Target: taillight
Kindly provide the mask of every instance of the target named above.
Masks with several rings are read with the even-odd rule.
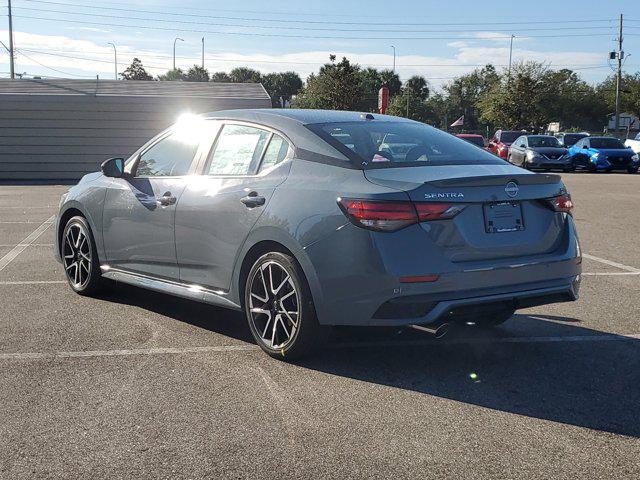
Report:
[[[372,230],[390,232],[396,231],[413,224],[425,221],[449,219],[454,217],[463,209],[464,205],[437,203],[414,203],[407,201],[378,201],[358,199],[338,198],[338,205],[351,222],[358,226]]]
[[[571,197],[569,193],[565,193],[556,197],[550,198],[545,200],[547,204],[556,212],[571,213],[574,207]]]

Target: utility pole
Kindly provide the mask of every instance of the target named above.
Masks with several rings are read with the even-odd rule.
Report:
[[[173,48],[173,70],[177,69],[176,68],[176,43],[178,40],[183,41],[185,41],[181,38],[177,37],[174,39]]]
[[[393,71],[395,74],[396,62],[396,49],[394,45],[391,45],[391,47],[393,50]]]
[[[115,80],[118,80],[118,73],[117,54],[116,46],[115,44],[110,42],[111,43],[107,43],[113,47],[114,51],[114,70]]]
[[[624,53],[622,50],[623,40],[622,32],[623,30],[623,15],[620,13],[619,20],[618,49],[617,56],[617,64],[616,87],[616,94],[615,117],[615,129],[616,133],[619,129],[620,121],[620,102],[621,80],[622,65]]]
[[[205,38],[203,35],[202,40],[202,60],[201,65],[204,70],[205,64],[205,59],[204,61],[205,51]]]
[[[10,78],[15,79],[14,53],[13,36],[12,15],[11,0],[8,0],[8,13],[9,35],[9,45],[10,67]]]
[[[516,36],[512,34],[510,40],[509,60],[508,65],[508,81],[510,81],[511,75],[512,55],[513,44],[513,40],[515,37]]]

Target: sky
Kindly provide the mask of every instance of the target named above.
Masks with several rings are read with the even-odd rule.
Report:
[[[109,43],[116,45],[119,72],[123,71],[135,56],[139,58],[154,77],[172,68],[174,38],[176,42],[176,66],[185,69],[201,62],[202,36],[205,40],[205,67],[210,71],[228,71],[237,66],[252,67],[264,73],[294,70],[305,78],[327,61],[330,54],[344,56],[363,66],[393,69],[394,46],[396,70],[403,80],[415,74],[425,76],[436,91],[453,78],[490,62],[501,69],[508,65],[510,40],[513,34],[513,61],[534,60],[545,62],[551,69],[572,68],[591,84],[612,74],[607,54],[616,47],[619,14],[624,14],[624,48],[628,57],[624,69],[628,72],[640,71],[640,2],[636,0],[576,0],[521,2],[514,1],[350,0],[325,0],[314,2],[298,0],[243,1],[199,0],[12,0],[16,72],[50,77],[114,79],[114,49]],[[8,46],[7,0],[3,0],[0,40]],[[8,77],[9,54],[0,44],[0,76]]]

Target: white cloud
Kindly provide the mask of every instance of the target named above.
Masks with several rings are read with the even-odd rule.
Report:
[[[58,70],[78,75],[91,76],[98,74],[111,79],[113,72],[113,48],[108,45],[56,35],[45,35],[14,31],[17,51],[17,70],[53,76],[61,74],[45,69],[42,64]],[[509,42],[494,32],[477,32],[477,40],[454,41],[447,44],[454,50],[450,56],[402,55],[400,51],[396,61],[398,73],[405,79],[413,75],[424,75],[436,89],[454,77],[490,63],[500,67],[506,66],[509,55]],[[392,68],[393,60],[391,53],[378,53],[358,54],[347,51],[317,50],[280,55],[228,53],[206,54],[206,66],[209,71],[228,71],[237,66],[251,67],[266,73],[293,70],[305,78],[329,60],[329,54],[335,54],[339,60],[344,56],[363,66],[373,66],[377,68]],[[545,62],[553,68],[571,67],[576,68],[606,65],[606,59],[599,53],[572,51],[558,51],[548,52],[525,48],[514,43],[513,61],[530,60]],[[123,71],[135,56],[141,59],[150,73],[157,75],[171,68],[173,62],[169,50],[137,49],[125,44],[126,40],[135,44],[133,37],[118,37],[118,71]],[[183,69],[195,64],[200,64],[200,52],[195,51],[191,57],[177,57],[177,65]],[[601,77],[608,73],[606,69],[584,71],[585,75]],[[2,72],[7,70],[7,58],[0,57]],[[0,31],[0,35],[7,35],[7,31]]]

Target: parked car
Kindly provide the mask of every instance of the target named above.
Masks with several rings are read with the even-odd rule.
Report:
[[[509,148],[515,139],[516,139],[527,132],[523,130],[514,131],[497,130],[494,135],[489,141],[488,146],[488,151],[506,160],[508,155]]]
[[[569,149],[569,153],[570,159],[574,167],[591,171],[602,171],[625,170],[630,173],[637,173],[640,166],[639,155],[630,148],[625,146],[619,139],[612,137],[597,137],[593,136],[581,139]]]
[[[578,141],[584,138],[589,136],[589,134],[585,132],[581,133],[572,133],[562,132],[555,135],[560,143],[560,145],[566,148],[570,148],[572,146]]]
[[[556,169],[561,169],[565,171],[572,171],[574,168],[567,154],[569,150],[561,146],[557,138],[547,135],[523,135],[514,141],[509,150],[508,159],[509,162],[527,169],[543,169],[547,170]]]
[[[483,136],[478,134],[468,134],[463,133],[459,134],[456,134],[457,137],[462,139],[477,146],[482,148],[486,148],[486,144],[485,140]]]
[[[412,326],[441,336],[452,322],[490,327],[508,320],[516,309],[577,299],[581,272],[580,250],[571,211],[574,203],[558,175],[529,173],[453,136],[419,122],[388,116],[339,111],[275,109],[226,111],[183,119],[145,144],[128,159],[114,158],[103,162],[101,171],[84,176],[61,200],[55,228],[56,253],[72,289],[83,296],[95,293],[107,279],[242,311],[256,343],[271,356],[291,359],[320,346],[331,325]],[[401,157],[379,151],[383,140],[393,149],[391,139],[413,146]]]
[[[636,154],[640,154],[640,133],[638,133],[634,139],[626,139],[624,145],[627,147],[632,149]]]

